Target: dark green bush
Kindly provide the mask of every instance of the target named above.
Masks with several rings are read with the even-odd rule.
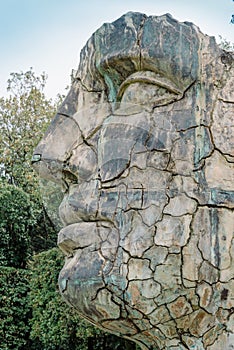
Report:
[[[33,349],[39,349],[42,345],[43,350],[55,350],[60,349],[64,350],[73,349],[87,349],[88,339],[100,333],[100,331],[84,321],[68,307],[62,299],[59,293],[57,284],[58,274],[63,264],[64,259],[61,253],[56,247],[50,250],[36,255],[30,265],[31,272],[30,285],[30,305],[32,309],[32,317],[30,321],[31,327],[31,339],[33,343]]]
[[[28,304],[28,299],[27,294],[29,289],[28,276],[28,272],[25,270],[16,269],[11,267],[1,267],[0,272],[0,350],[26,350],[27,348],[29,332],[28,320],[30,316],[30,310]]]
[[[13,185],[9,185],[3,182],[0,182],[0,266],[7,266],[24,268],[30,253],[30,232],[32,227],[35,222],[35,212],[33,209],[33,204],[30,200],[29,196],[21,189]]]

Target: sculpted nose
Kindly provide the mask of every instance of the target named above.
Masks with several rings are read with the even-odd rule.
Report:
[[[51,123],[47,131],[35,150],[32,159],[32,163],[34,168],[41,177],[52,181],[61,183],[62,175],[62,169],[66,166],[66,162],[70,155],[72,149],[79,141],[81,137],[81,133],[78,125],[73,116],[78,111],[78,97],[80,93],[80,85],[78,81],[74,81],[69,92]]]
[[[81,137],[81,134],[78,125],[72,117],[68,116],[58,113],[54,118],[47,131],[43,138],[38,145],[35,150],[32,159],[32,163],[34,168],[41,177],[56,182],[61,182],[62,174],[62,170],[66,166],[66,162],[70,155],[72,150],[79,141]]]

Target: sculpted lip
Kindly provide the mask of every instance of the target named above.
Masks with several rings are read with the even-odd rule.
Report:
[[[70,184],[67,191],[64,196],[59,208],[59,214],[62,221],[65,225],[85,221],[97,221],[99,190],[98,191],[99,184],[97,180],[92,180],[88,182],[84,182],[77,184]]]
[[[81,196],[79,192],[70,194],[64,196],[63,200],[60,205],[59,210],[59,214],[60,218],[65,226],[71,224],[83,222],[98,221],[97,214],[98,204],[96,198],[91,200],[86,200],[87,197]]]
[[[71,255],[74,250],[88,247],[92,245],[96,245],[100,243],[100,239],[98,234],[98,230],[96,222],[82,222],[78,223],[74,223],[67,226],[60,230],[58,237],[58,245],[61,250],[67,255]]]
[[[77,223],[84,222],[98,222],[100,221],[114,223],[114,214],[116,210],[119,197],[119,191],[100,191],[97,186],[91,186],[91,188],[87,187],[89,183],[86,183],[83,187],[83,184],[70,187],[68,191],[64,196],[59,208],[59,215],[62,222],[64,226]]]
[[[67,257],[71,257],[74,255],[74,251],[81,250],[89,247],[89,251],[97,251],[101,250],[105,256],[109,256],[110,253],[105,254],[105,250],[110,252],[118,246],[118,232],[114,226],[110,223],[106,221],[100,220],[99,221],[81,222],[68,225],[61,229],[58,235],[58,239],[57,243],[59,247],[64,253]],[[114,254],[113,252],[110,254]]]

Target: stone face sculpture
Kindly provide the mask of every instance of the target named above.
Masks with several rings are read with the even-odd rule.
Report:
[[[180,23],[167,14],[159,17],[135,13],[128,13],[114,22],[105,24],[93,34],[81,52],[79,68],[74,77],[71,89],[43,139],[38,146],[33,157],[34,165],[41,176],[63,185],[65,193],[60,208],[60,216],[65,226],[59,233],[58,244],[67,257],[59,278],[60,290],[66,301],[88,320],[103,329],[134,341],[143,349],[203,349],[216,350],[233,349],[234,339],[234,184],[234,75],[232,54],[219,49],[213,38],[202,34],[196,26],[188,22]]]

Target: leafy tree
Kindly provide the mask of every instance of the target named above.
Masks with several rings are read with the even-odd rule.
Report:
[[[25,268],[28,259],[31,252],[30,244],[31,240],[30,234],[32,228],[36,221],[37,209],[34,204],[30,199],[29,195],[27,194],[21,189],[3,182],[0,182],[0,265],[14,267]]]
[[[0,350],[29,350],[28,345],[29,328],[28,321],[30,314],[27,295],[29,287],[28,284],[28,272],[25,270],[8,267],[1,267],[0,272]]]
[[[33,345],[33,348],[37,349],[41,347],[46,350],[62,349],[66,350],[75,345],[76,337],[75,323],[79,323],[78,317],[67,310],[68,306],[63,302],[57,288],[57,283],[58,273],[61,268],[62,262],[62,257],[57,248],[52,249],[52,250],[36,255],[30,265],[31,272],[30,287],[30,304],[32,308],[31,331],[31,337]],[[84,328],[81,323],[80,331],[81,329],[81,342],[91,332],[89,328]]]
[[[8,82],[8,97],[4,98],[0,98],[0,178],[6,182],[16,186],[29,194],[32,203],[37,212],[37,219],[31,227],[31,252],[38,252],[50,248],[56,244],[56,234],[54,225],[49,215],[41,197],[39,181],[37,176],[31,166],[31,159],[34,148],[42,137],[56,110],[58,103],[61,102],[62,96],[58,96],[56,103],[46,98],[44,92],[47,77],[44,73],[38,76],[31,69],[25,72],[12,73]]]
[[[9,183],[14,184],[22,188],[27,192],[31,193],[35,196],[38,185],[36,177],[30,164],[33,150],[41,138],[44,132],[56,110],[56,104],[53,104],[51,100],[46,99],[44,92],[46,81],[46,75],[42,74],[37,77],[31,68],[30,70],[24,73],[12,73],[8,82],[8,87],[9,97],[0,99],[0,162],[1,166],[0,171],[0,176],[6,178]]]

